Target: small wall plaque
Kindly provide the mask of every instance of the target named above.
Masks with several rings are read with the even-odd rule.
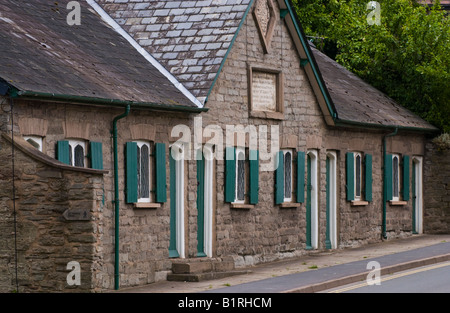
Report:
[[[87,221],[91,220],[91,214],[89,210],[90,209],[67,209],[63,214],[63,216],[66,220],[71,221]]]

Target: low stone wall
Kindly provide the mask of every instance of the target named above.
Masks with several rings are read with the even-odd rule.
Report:
[[[436,140],[427,143],[424,167],[424,232],[432,234],[450,234],[450,144],[441,144]]]
[[[96,225],[103,202],[103,171],[70,169],[65,165],[49,158],[33,148],[29,149],[26,142],[19,138],[15,138],[14,167],[14,188],[13,184],[13,159],[11,138],[3,134],[0,141],[0,292],[91,292],[97,289],[94,279],[95,269],[100,261],[97,257],[95,248],[99,239],[99,233]],[[79,276],[77,267],[67,266],[73,260],[79,264]],[[74,279],[68,284],[67,277]]]

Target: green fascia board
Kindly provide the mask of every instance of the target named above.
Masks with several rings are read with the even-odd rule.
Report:
[[[300,23],[297,15],[293,7],[291,0],[283,0],[289,12],[290,16],[292,20],[298,36],[300,40],[310,65],[313,71],[316,80],[327,105],[330,114],[335,121],[338,118],[336,110],[326,87],[324,81],[317,64],[313,56],[305,35]],[[303,63],[306,67],[305,61],[302,60]]]
[[[224,66],[228,56],[231,51],[233,46],[240,31],[246,19],[255,0],[251,0],[244,14],[236,31],[224,56],[217,73],[206,96],[206,97],[204,102],[205,106],[211,93],[215,85]]]

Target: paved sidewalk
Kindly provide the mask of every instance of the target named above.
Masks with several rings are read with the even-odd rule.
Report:
[[[379,262],[382,268],[382,274],[395,272],[434,263],[450,260],[450,235],[415,235],[404,239],[394,239],[374,244],[370,244],[357,248],[351,248],[328,251],[313,251],[307,255],[292,259],[269,263],[247,268],[251,272],[247,274],[200,282],[174,282],[164,281],[144,286],[132,288],[124,288],[114,292],[127,293],[197,293],[201,292],[236,293],[268,293],[291,292],[315,292],[353,282],[364,280],[369,270],[366,269],[368,262],[372,260]]]

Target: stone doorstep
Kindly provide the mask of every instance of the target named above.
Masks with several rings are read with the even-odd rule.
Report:
[[[183,281],[196,282],[243,274],[248,273],[248,271],[236,271],[233,259],[229,258],[222,259],[218,258],[195,258],[193,259],[186,259],[174,260],[172,264],[172,273],[167,276],[167,281]]]
[[[200,258],[196,259],[182,259],[173,261],[172,266],[172,274],[196,274],[212,272],[220,272],[231,271],[235,269],[234,262],[232,259],[226,259],[204,258]]]
[[[247,274],[251,272],[252,271],[245,270],[241,270],[243,271],[237,271],[215,272],[200,273],[188,274],[168,274],[167,276],[167,280],[170,281],[197,282],[206,281],[208,280],[219,279],[232,276]]]

